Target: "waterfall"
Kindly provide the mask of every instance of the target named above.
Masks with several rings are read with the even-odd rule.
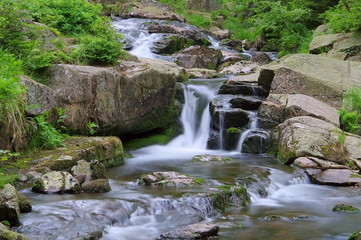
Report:
[[[209,103],[211,99],[215,96],[216,89],[214,86],[204,85],[199,85],[190,83],[186,85],[183,85],[185,102],[183,108],[181,115],[181,122],[183,127],[184,133],[176,138],[167,145],[173,147],[182,147],[200,149],[206,149],[208,137],[209,135],[211,118],[209,108]]]
[[[250,120],[249,124],[249,128],[247,130],[243,131],[240,137],[236,151],[242,153],[242,147],[245,140],[250,133],[254,130],[258,128],[258,122],[257,111],[253,112],[251,110],[248,114]]]

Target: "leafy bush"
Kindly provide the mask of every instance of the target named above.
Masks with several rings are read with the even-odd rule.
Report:
[[[100,14],[102,10],[102,6],[99,4],[92,4],[86,0],[29,0],[27,1],[22,1],[23,8],[28,10],[32,16],[34,20],[45,24],[51,27],[58,29],[61,33],[66,34],[76,34],[89,32],[94,21],[98,19]]]
[[[361,88],[357,88],[353,87],[348,90],[344,96],[343,103],[342,107],[339,112],[340,113],[341,127],[343,130],[356,134],[360,135],[361,133]]]
[[[332,31],[337,33],[340,32],[361,31],[361,1],[355,1],[341,0],[337,5],[326,12],[322,15],[325,17],[327,23],[332,30]]]
[[[31,132],[32,137],[30,143],[31,141],[31,147],[35,148],[48,149],[53,149],[60,146],[64,146],[64,137],[52,124],[47,121],[49,116],[49,112],[47,111],[37,116],[29,118],[30,120],[33,124],[33,129],[30,129],[30,125],[29,128],[29,132]]]

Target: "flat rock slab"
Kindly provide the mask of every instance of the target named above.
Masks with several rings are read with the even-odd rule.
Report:
[[[189,225],[183,228],[171,231],[161,234],[159,238],[157,238],[158,240],[173,239],[179,239],[196,240],[200,240],[207,239],[210,237],[217,236],[217,234],[219,230],[219,226],[214,224],[201,223],[197,223],[195,224]]]
[[[306,168],[325,169],[350,169],[348,166],[342,165],[332,162],[324,160],[314,157],[299,157],[301,158],[297,158],[293,163],[295,165],[302,168]]]
[[[313,183],[325,185],[340,186],[350,186],[354,185],[359,184],[361,183],[361,175],[358,174],[350,170],[346,169],[328,169],[326,170],[321,172],[315,175],[310,179]]]
[[[200,163],[205,162],[209,163],[210,162],[224,162],[237,161],[234,159],[229,157],[221,156],[206,154],[204,155],[197,155],[192,158],[191,162],[194,163]]]
[[[148,174],[142,175],[139,181],[139,184],[152,185],[160,185],[173,186],[177,186],[197,184],[201,184],[201,182],[197,182],[196,179],[184,174],[183,174],[176,172],[171,171],[167,172],[155,172]]]

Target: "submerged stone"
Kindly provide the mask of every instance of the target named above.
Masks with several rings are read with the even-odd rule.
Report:
[[[185,186],[195,184],[202,185],[205,181],[206,180],[199,178],[193,178],[188,175],[183,174],[176,172],[170,171],[168,172],[155,172],[148,174],[142,175],[139,181],[139,184],[150,185],[156,185],[177,186]]]
[[[198,163],[207,162],[205,163],[214,162],[225,162],[236,161],[238,160],[229,157],[221,156],[206,154],[204,155],[197,155],[192,158],[191,162],[194,163]]]
[[[214,224],[206,223],[196,223],[179,229],[170,231],[162,234],[157,238],[158,240],[175,239],[200,240],[207,239],[214,236],[217,236],[219,230],[219,226]]]

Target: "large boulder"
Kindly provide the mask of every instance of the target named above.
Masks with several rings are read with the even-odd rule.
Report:
[[[4,220],[9,222],[11,226],[18,225],[20,224],[19,218],[20,216],[20,210],[18,200],[18,195],[17,191],[12,185],[8,184],[6,184],[3,189],[0,189],[0,221],[4,221]]]
[[[174,9],[170,6],[166,4],[162,4],[155,0],[127,0],[118,2],[118,7],[114,8],[119,10],[116,12],[111,12],[115,15],[124,18],[145,18],[152,19],[171,20],[175,20],[185,22],[185,18],[182,16],[175,13]]]
[[[157,238],[157,240],[186,239],[191,240],[195,240],[208,239],[217,235],[219,228],[219,226],[214,224],[206,223],[197,223],[195,224],[189,225],[185,227],[167,232],[160,235],[161,236]]]
[[[322,120],[306,116],[302,116],[288,119],[283,123],[278,126],[276,130],[277,132],[278,143],[279,147],[279,162],[288,164],[292,163],[295,159],[300,157],[311,156],[342,164],[346,163],[347,156],[346,151],[339,139],[340,130],[333,125]]]
[[[193,44],[200,45],[209,45],[211,44],[208,39],[204,38],[204,37],[201,33],[201,32],[194,29],[187,28],[175,26],[173,25],[153,24],[148,27],[149,34],[150,33],[163,33],[174,34],[179,36],[183,36],[186,40],[185,45],[195,45]]]
[[[177,64],[183,67],[188,68],[202,68],[211,69],[215,70],[222,56],[222,52],[221,51],[217,49],[209,48],[202,46],[192,46],[182,51],[175,57],[176,59]]]
[[[355,62],[347,62],[316,55],[296,54],[286,56],[279,60],[262,67],[260,70],[258,80],[259,84],[263,85],[275,94],[288,94],[297,93],[311,96],[332,106],[340,107],[343,94],[350,86],[361,87],[361,82],[359,77],[361,73],[361,63]]]
[[[311,42],[309,46],[309,52],[312,54],[316,54],[325,53],[331,50],[335,42],[345,38],[349,35],[345,34],[325,34],[323,35],[319,35],[314,37]]]
[[[152,52],[159,54],[165,54],[170,55],[179,51],[184,48],[189,43],[191,43],[190,40],[183,36],[178,34],[165,34],[161,39],[154,43],[154,45],[152,49]]]
[[[259,117],[280,123],[281,123],[287,119],[300,116],[309,116],[323,120],[332,124],[336,127],[340,127],[339,115],[336,109],[316,99],[306,95],[300,94],[270,94],[267,99],[267,100],[263,102],[258,110],[259,114]]]
[[[62,193],[66,192],[71,193],[76,193],[80,191],[80,186],[77,180],[69,173],[67,172],[53,171],[43,175],[40,179],[37,180],[33,186],[32,190],[33,192],[44,193]]]
[[[36,173],[37,172],[64,171],[68,171],[70,172],[73,166],[77,165],[79,160],[85,160],[90,162],[91,160],[96,159],[107,167],[117,166],[123,164],[124,156],[122,143],[118,137],[68,137],[65,141],[65,146],[54,150],[49,150],[33,152],[29,155],[24,155],[24,158],[32,158],[35,165],[29,169],[29,173],[36,176],[35,179],[39,178]]]
[[[47,87],[40,88],[39,85],[29,88],[28,101],[42,105],[52,107],[47,102],[47,98],[36,98],[40,93],[47,92],[51,93],[50,87],[55,93],[56,105],[66,109],[65,126],[76,133],[89,134],[88,123],[95,122],[99,127],[96,131],[101,134],[121,135],[131,133],[140,133],[166,127],[177,119],[178,114],[174,106],[175,86],[177,81],[183,81],[186,77],[186,72],[175,64],[159,60],[140,59],[140,62],[130,61],[125,61],[114,69],[97,67],[58,64],[50,67],[48,74]]]

